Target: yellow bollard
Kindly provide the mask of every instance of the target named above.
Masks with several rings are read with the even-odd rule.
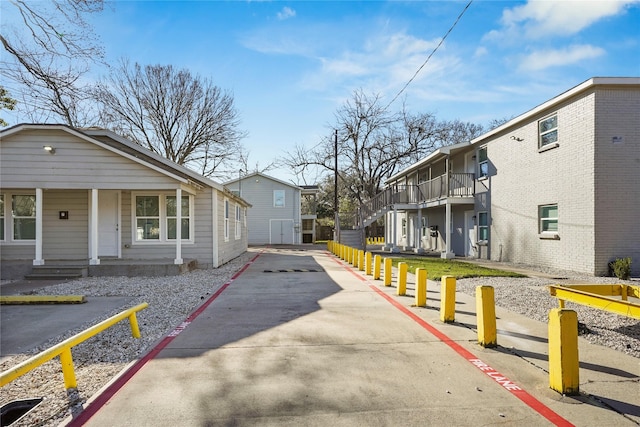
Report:
[[[426,307],[427,303],[427,269],[418,268],[415,272],[416,279],[415,290],[415,305],[418,307]]]
[[[350,264],[355,267],[357,266],[357,249],[353,248],[350,248],[351,254],[351,259]]]
[[[375,255],[374,258],[373,265],[374,263],[373,274],[373,279],[375,280],[379,280],[381,275],[381,258],[383,258],[379,255]]]
[[[408,264],[401,261],[398,265],[398,269],[397,290],[397,295],[401,296],[406,295],[406,284],[407,278]]]
[[[385,258],[384,263],[384,286],[391,286],[392,282],[392,259],[390,258]]]
[[[368,251],[365,255],[365,274],[367,275],[371,275],[372,273],[372,254],[369,252]]]
[[[364,265],[365,256],[364,254],[364,250],[359,250],[358,253],[358,270],[360,271],[364,271],[365,266]]]
[[[444,275],[441,280],[441,297],[440,316],[440,320],[445,323],[450,323],[455,321],[455,309],[456,287],[456,277]]]
[[[74,371],[73,360],[72,358],[71,347],[67,347],[60,354],[60,359],[63,375],[65,385],[65,389],[77,388],[77,383]]]
[[[556,308],[551,310],[549,314],[548,332],[549,370],[549,380],[550,388],[560,393],[568,395],[575,395],[579,394],[579,368],[578,345],[578,326],[577,313],[572,310]]]
[[[478,343],[484,347],[497,347],[497,336],[495,310],[494,293],[494,288],[490,286],[476,286],[476,307],[477,325]]]

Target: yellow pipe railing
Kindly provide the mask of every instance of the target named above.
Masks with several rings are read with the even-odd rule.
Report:
[[[12,368],[0,373],[0,387],[5,385],[59,355],[66,389],[77,388],[77,384],[74,371],[71,348],[77,345],[119,322],[127,317],[129,320],[133,338],[140,338],[140,333],[136,313],[148,307],[148,303],[142,303],[109,318],[93,326],[30,358]]]
[[[614,313],[636,319],[640,319],[640,305],[632,302],[628,301],[628,297],[640,298],[640,287],[636,286],[624,285],[551,285],[549,288],[550,294],[558,299],[560,308],[564,308],[564,301],[569,301]],[[620,296],[622,299],[617,299],[609,298],[609,296]]]

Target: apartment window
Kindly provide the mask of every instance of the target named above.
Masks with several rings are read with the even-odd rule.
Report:
[[[554,233],[554,234],[558,232],[558,204],[551,204],[549,205],[545,205],[539,206],[539,232],[542,233]]]
[[[134,196],[135,212],[134,224],[135,222],[135,241],[140,242],[165,242],[176,239],[177,229],[177,208],[176,196],[161,194],[139,194]],[[182,218],[181,225],[181,240],[192,240],[192,209],[191,205],[192,201],[192,196],[182,196],[180,206]]]
[[[172,240],[176,240],[177,214],[176,196],[166,196],[166,211],[167,223],[168,239]],[[181,240],[189,239],[190,235],[190,200],[189,196],[183,196],[181,202]]]
[[[550,144],[557,143],[558,139],[558,124],[557,113],[551,116],[541,120],[538,122],[539,128],[539,147],[542,148]]]
[[[478,212],[478,241],[488,241],[489,235],[488,216],[488,212]]]
[[[13,238],[13,240],[35,240],[36,236],[36,200],[35,195],[14,195],[12,199]]]
[[[423,217],[421,219],[421,233],[422,237],[426,237],[427,235],[427,218]]]
[[[235,238],[236,240],[241,238],[241,207],[238,205],[236,205],[235,212]]]
[[[0,241],[4,241],[5,239],[5,211],[4,198],[4,194],[0,194]]]
[[[224,199],[224,240],[227,241],[229,240],[229,212],[230,208],[228,199]]]
[[[478,169],[478,178],[483,178],[488,176],[489,173],[488,166],[489,168],[487,152],[487,147],[485,146],[479,148],[477,153]]]
[[[274,203],[274,207],[285,207],[285,190],[275,190],[273,191]]]
[[[405,237],[406,237],[407,233],[407,220],[408,219],[404,218],[402,220],[402,236]]]

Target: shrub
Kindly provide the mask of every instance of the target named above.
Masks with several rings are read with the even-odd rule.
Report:
[[[631,275],[631,257],[625,258],[618,258],[611,262],[610,263],[610,268],[614,275],[619,279],[624,280],[628,280]]]

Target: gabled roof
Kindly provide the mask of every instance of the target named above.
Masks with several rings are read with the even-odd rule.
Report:
[[[260,172],[254,172],[247,175],[228,181],[222,184],[226,186],[237,182],[240,180],[242,181],[257,176],[265,178],[271,180],[298,190],[302,190],[303,188],[294,184],[285,182],[285,181],[278,179]]]
[[[66,132],[88,142],[115,153],[144,166],[184,183],[202,187],[210,187],[222,192],[228,192],[230,196],[237,198],[220,184],[197,173],[188,168],[177,164],[107,129],[95,128],[79,129],[63,124],[19,124],[0,131],[0,137],[5,137],[29,130],[58,130]],[[244,201],[245,204],[250,205]]]

